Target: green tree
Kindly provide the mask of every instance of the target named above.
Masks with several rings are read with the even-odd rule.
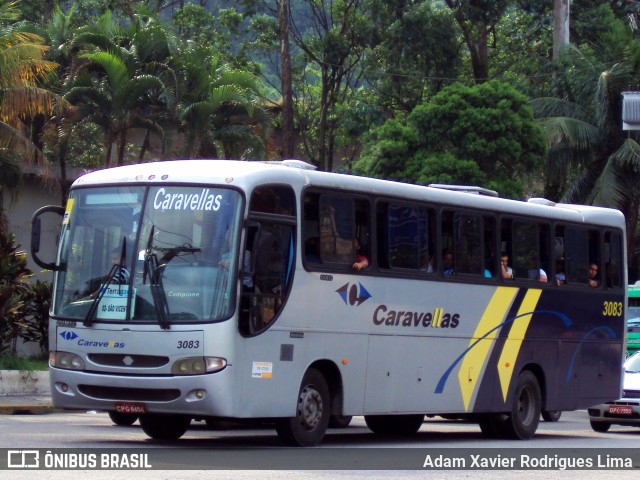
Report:
[[[20,184],[18,180],[20,163],[37,164],[45,175],[48,167],[44,156],[29,134],[28,120],[40,114],[52,115],[59,101],[51,92],[40,87],[39,82],[54,70],[57,65],[44,59],[47,47],[43,42],[42,37],[25,30],[23,25],[16,23],[19,15],[16,2],[0,0],[0,232],[4,231],[6,224],[2,202],[4,192],[15,195]]]
[[[383,110],[390,115],[406,115],[418,105],[427,100],[458,75],[461,61],[455,23],[450,11],[433,7],[430,2],[415,2],[408,0],[373,0],[371,9],[372,35],[370,50],[365,57],[366,77],[373,84]]]
[[[139,19],[125,32],[112,19],[108,12],[100,20],[96,33],[95,28],[82,30],[72,39],[72,45],[94,52],[81,54],[79,59],[84,60],[73,73],[65,98],[76,107],[77,121],[94,123],[102,129],[105,149],[104,166],[108,167],[112,161],[112,147],[116,146],[115,164],[120,165],[124,163],[124,155],[127,144],[127,134],[131,129],[138,128],[164,137],[164,130],[150,113],[169,108],[174,96],[159,76],[170,70],[166,65],[171,49],[170,41],[163,27],[152,19]],[[140,149],[145,149],[144,142]]]
[[[183,156],[187,158],[264,158],[269,119],[261,106],[263,101],[262,86],[256,77],[248,71],[236,69],[222,63],[208,47],[190,46],[180,53],[184,78],[182,91],[177,108],[177,116],[181,131],[186,135]]]
[[[476,82],[480,83],[488,80],[489,76],[488,49],[489,45],[489,39],[492,34],[495,43],[495,27],[502,17],[512,0],[444,0],[447,6],[451,9],[460,29],[469,52],[473,76]]]
[[[430,102],[417,106],[409,116],[405,126],[393,119],[374,131],[361,160],[357,165],[357,171],[375,176],[422,183],[474,183],[500,192],[503,197],[522,198],[524,194],[523,178],[539,169],[545,152],[543,132],[535,123],[526,98],[508,85],[497,81],[491,81],[471,87],[457,84],[444,88]]]
[[[608,6],[600,7],[599,21],[606,23],[606,28],[593,26],[602,32],[594,44],[568,47],[565,51],[560,85],[562,97],[537,98],[532,104],[539,122],[544,129],[549,149],[547,160],[545,183],[545,196],[567,202],[592,204],[617,208],[624,212],[627,223],[627,240],[629,266],[634,264],[635,240],[640,210],[640,158],[637,153],[640,149],[638,132],[626,132],[622,130],[622,92],[637,81],[640,70],[640,40],[625,23],[615,18]]]
[[[14,234],[0,232],[0,355],[8,349],[13,356],[16,352],[17,339],[27,326],[25,318],[26,307],[31,294],[29,279],[32,273],[27,267],[27,259],[26,252],[18,250],[20,246],[15,244]]]
[[[229,64],[236,68],[248,69],[256,74],[260,69],[260,65],[252,61],[246,53],[245,39],[247,35],[245,17],[241,11],[234,7],[212,9],[190,3],[177,10],[172,17],[172,27],[183,40],[191,41],[198,45],[205,45],[214,50],[224,63]]]
[[[342,0],[331,2],[323,0],[306,0],[295,7],[291,4],[291,15],[298,20],[291,22],[291,33],[295,44],[303,53],[307,67],[298,78],[298,96],[297,115],[305,151],[308,158],[321,169],[327,171],[333,170],[336,137],[339,121],[335,107],[341,103],[347,103],[362,76],[361,61],[370,33],[371,22],[368,20],[369,0]],[[310,18],[308,22],[302,23],[300,18]],[[305,17],[298,8],[303,8]]]
[[[550,7],[538,12],[541,2],[535,1],[534,6],[539,8],[525,8],[518,6],[509,7],[501,21],[495,28],[495,34],[500,43],[500,48],[491,49],[489,53],[490,66],[489,77],[509,83],[517,89],[532,98],[549,95],[553,90],[554,86],[552,80],[553,66],[550,54],[552,47],[552,21],[551,2],[543,2]]]
[[[35,284],[31,284],[24,311],[24,316],[25,320],[24,325],[20,333],[20,337],[26,342],[37,342],[40,348],[40,352],[45,355],[48,351],[48,336],[49,310],[51,302],[51,284],[37,280]]]

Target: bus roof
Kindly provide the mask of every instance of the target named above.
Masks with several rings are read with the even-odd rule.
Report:
[[[405,199],[427,201],[459,207],[478,208],[494,211],[583,223],[604,225],[624,229],[624,218],[621,212],[613,209],[589,206],[543,202],[538,199],[528,202],[499,198],[488,195],[479,195],[465,187],[457,192],[455,188],[430,187],[336,173],[317,171],[310,164],[297,160],[274,162],[228,160],[174,160],[159,162],[138,164],[99,170],[83,175],[73,183],[72,188],[101,185],[178,183],[183,184],[206,185],[214,184],[235,186],[244,190],[251,190],[256,184],[288,184],[300,190],[306,186],[315,186]]]

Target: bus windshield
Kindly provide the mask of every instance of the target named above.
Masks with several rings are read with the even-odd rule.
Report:
[[[158,322],[165,329],[172,324],[223,320],[233,313],[235,276],[237,271],[239,226],[242,198],[238,192],[227,188],[196,187],[162,185],[149,187],[127,186],[74,189],[69,196],[63,224],[53,308],[54,314],[66,318],[82,320],[86,325],[96,322]]]

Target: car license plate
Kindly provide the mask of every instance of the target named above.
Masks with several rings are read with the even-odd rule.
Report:
[[[145,405],[143,403],[125,402],[115,402],[115,408],[116,412],[122,413],[133,414],[142,414],[146,413]]]
[[[608,410],[609,414],[618,415],[630,415],[634,412],[633,411],[631,406],[609,405]]]

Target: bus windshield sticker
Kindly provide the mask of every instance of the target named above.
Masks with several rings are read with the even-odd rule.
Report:
[[[63,219],[62,224],[67,226],[70,222],[72,210],[73,210],[74,200],[73,198],[68,198]]]
[[[96,315],[100,319],[112,319],[125,320],[129,287],[116,284],[110,284],[108,285],[102,285],[101,288],[106,290],[99,304]],[[133,289],[132,306],[132,311],[135,306],[135,289]]]
[[[272,362],[253,362],[252,371],[252,378],[263,378],[268,379],[272,378]]]

